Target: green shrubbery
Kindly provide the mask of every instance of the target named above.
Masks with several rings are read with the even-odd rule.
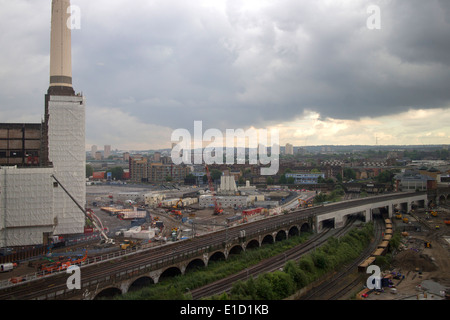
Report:
[[[165,300],[190,299],[189,290],[194,289],[236,273],[258,263],[263,260],[283,252],[305,241],[311,234],[306,233],[300,236],[291,237],[287,240],[268,245],[264,245],[257,249],[247,250],[235,256],[231,255],[226,261],[210,261],[207,268],[200,268],[189,272],[184,275],[176,276],[147,287],[135,292],[130,292],[121,296],[114,297],[117,299],[134,300],[156,300],[161,299]],[[228,298],[225,294],[223,297]]]
[[[287,297],[326,274],[357,258],[368,244],[373,234],[373,224],[369,223],[362,228],[353,230],[340,239],[332,238],[324,245],[307,254],[297,261],[288,261],[282,271],[277,271],[260,275],[255,279],[251,277],[246,281],[239,281],[234,284],[230,293],[212,297],[212,299],[243,300],[279,300]],[[247,250],[236,256],[231,256],[225,261],[211,261],[207,268],[201,268],[181,276],[177,276],[135,292],[131,292],[116,298],[130,300],[155,300],[162,299],[166,300],[187,299],[191,298],[189,291],[238,272],[267,258],[276,255],[305,241],[307,236],[293,237],[287,240],[252,250]]]
[[[277,300],[284,299],[310,283],[318,279],[325,274],[342,266],[347,263],[356,259],[369,243],[373,233],[373,224],[367,224],[364,228],[350,231],[347,235],[340,239],[332,238],[323,246],[304,256],[298,261],[288,261],[283,270],[265,274],[259,276],[255,279],[250,279],[245,282],[237,282],[233,287],[229,295],[224,294],[219,297],[214,298],[228,299]]]

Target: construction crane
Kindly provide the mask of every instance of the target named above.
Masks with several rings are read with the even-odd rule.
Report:
[[[216,198],[215,193],[214,187],[212,181],[211,175],[209,169],[207,165],[205,165],[207,175],[209,186],[209,187],[214,204],[214,215],[218,215],[223,213],[223,210],[218,203]]]
[[[113,245],[115,244],[114,240],[108,237],[105,233],[103,229],[98,224],[96,220],[89,214],[87,212],[76,200],[67,190],[61,183],[54,175],[51,175],[54,180],[58,183],[65,192],[78,207],[84,214],[86,218],[90,221],[91,221],[94,226],[96,230],[100,232],[102,239],[100,243],[100,244],[105,245]]]

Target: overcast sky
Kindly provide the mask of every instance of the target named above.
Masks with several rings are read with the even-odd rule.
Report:
[[[114,149],[130,150],[168,148],[172,131],[180,127],[193,131],[194,120],[202,120],[204,129],[275,128],[280,129],[280,144],[309,145],[334,144],[379,144],[450,144],[450,1],[446,0],[221,0],[132,0],[72,0],[81,10],[81,29],[72,31],[73,88],[86,96],[86,148],[108,144]],[[40,122],[44,112],[44,96],[48,87],[51,7],[51,0],[0,0],[0,122]],[[367,10],[371,4],[380,7],[380,29],[368,29],[367,20],[375,16]]]

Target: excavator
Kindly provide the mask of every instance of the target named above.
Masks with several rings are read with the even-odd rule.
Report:
[[[138,244],[134,241],[130,240],[127,239],[123,241],[120,246],[122,250],[125,250],[129,248],[133,248]]]
[[[181,197],[173,207],[173,209],[183,208],[183,206],[184,208],[182,199]]]

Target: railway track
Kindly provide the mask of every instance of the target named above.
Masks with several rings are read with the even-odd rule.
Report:
[[[385,200],[400,199],[406,194],[392,194],[348,201],[319,207],[314,207],[291,212],[287,214],[272,217],[233,227],[172,244],[154,248],[150,248],[117,258],[81,267],[82,283],[96,284],[101,281],[119,278],[123,275],[139,274],[150,268],[162,267],[172,262],[176,262],[191,256],[222,249],[225,243],[238,238],[241,231],[245,231],[247,238],[260,233],[285,227],[293,223],[315,217],[316,215],[369,203]],[[56,298],[57,294],[67,289],[66,283],[68,276],[65,272],[20,283],[10,287],[0,289],[0,299],[4,300],[13,299],[49,299]]]
[[[173,261],[178,261],[192,255],[198,255],[199,253],[222,248],[225,242],[239,237],[242,230],[245,230],[247,235],[250,236],[259,232],[279,227],[292,222],[295,218],[292,213],[288,215],[274,217],[277,219],[269,218],[265,219],[204,235],[195,238],[137,252],[116,259],[95,264],[81,267],[82,281],[89,283],[94,283],[99,279],[105,279],[120,275],[129,271],[138,273],[145,268]],[[65,272],[49,276],[19,284],[15,286],[0,290],[0,300],[15,299],[21,299],[25,300],[34,299],[48,295],[51,297],[54,292],[64,291],[67,287],[66,283],[68,276]],[[308,211],[297,213],[297,219],[307,218],[313,216],[313,212]]]
[[[332,229],[326,229],[321,233],[314,236],[305,242],[294,247],[283,253],[281,253],[276,256],[266,259],[259,263],[240,272],[197,289],[190,291],[191,295],[194,300],[227,292],[231,290],[233,282],[246,280],[250,277],[255,277],[263,273],[272,272],[281,268],[290,260],[298,260],[304,255],[316,248],[326,243],[327,240],[332,236],[339,237],[345,234],[353,227],[354,219],[344,227],[332,233]]]
[[[369,257],[374,250],[381,241],[384,228],[383,220],[378,218],[379,219],[374,219],[375,227],[374,239],[371,244],[361,253],[358,259],[348,264],[331,277],[328,281],[322,283],[308,292],[299,299],[303,300],[337,300],[347,294],[361,283],[361,275],[357,273],[357,268],[360,263]]]

